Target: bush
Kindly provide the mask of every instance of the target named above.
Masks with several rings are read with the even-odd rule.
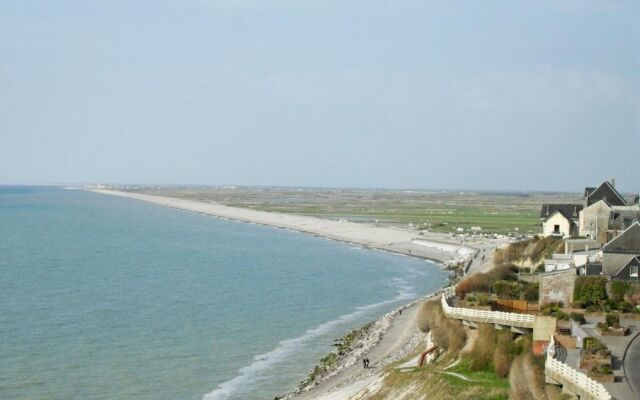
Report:
[[[524,291],[524,299],[530,302],[537,302],[539,299],[539,285],[540,284],[536,283],[535,284],[531,284],[527,285]]]
[[[499,280],[494,282],[492,286],[494,291],[499,299],[514,300],[518,300],[522,294],[523,290],[522,286],[516,282],[512,282],[504,280]]]
[[[595,365],[591,370],[592,374],[603,375],[609,375],[613,373],[612,368],[610,365]]]
[[[495,373],[499,376],[504,377],[508,376],[511,364],[511,359],[506,351],[499,347],[497,347],[494,352],[493,357],[493,362]]]
[[[418,327],[421,331],[426,333],[430,330],[432,326],[436,326],[441,320],[444,316],[442,312],[440,302],[437,300],[432,300],[430,301],[426,301],[423,303],[418,311],[417,318],[417,323]]]
[[[571,312],[570,317],[573,320],[579,324],[584,324],[586,321],[583,313]]]
[[[607,298],[606,289],[606,278],[594,276],[581,276],[576,279],[574,291],[574,300],[582,302],[584,306],[588,307],[599,304],[599,302]]]
[[[443,313],[439,301],[431,301],[423,302],[417,316],[417,321],[418,327],[421,331],[426,332],[430,331],[433,342],[440,347],[450,352],[457,353],[463,348],[466,341],[466,332],[460,321],[447,318]]]
[[[610,355],[610,351],[608,349],[606,345],[599,340],[593,337],[584,337],[583,344],[584,352],[590,354],[594,354],[598,353],[604,356]]]
[[[483,294],[479,294],[476,298],[477,304],[480,306],[486,306],[490,304],[490,300],[488,295]]]
[[[606,314],[605,319],[606,324],[608,327],[619,328],[620,326],[620,320],[619,315],[615,314]]]
[[[623,301],[618,304],[618,310],[621,312],[625,313],[629,313],[633,311],[633,306],[630,302],[626,301]]]
[[[493,352],[496,347],[497,335],[493,326],[488,324],[480,324],[478,328],[478,336],[475,341],[473,348],[470,354],[470,358],[469,369],[473,371],[480,371],[491,370],[493,358]]]
[[[468,276],[457,284],[456,289],[456,294],[461,297],[464,297],[467,293],[478,292],[489,292],[493,282],[500,280],[506,280],[513,281],[517,280],[516,268],[512,265],[508,264],[509,265],[501,265],[496,267],[485,273],[476,273]]]
[[[627,294],[631,294],[633,291],[631,285],[625,281],[613,280],[610,287],[611,298],[614,302],[618,303],[622,302]]]
[[[562,314],[567,315],[560,310],[563,306],[564,305],[560,302],[561,303],[550,303],[546,304],[541,307],[540,312],[542,315],[549,316],[549,315],[556,316],[561,313]]]
[[[431,331],[432,339],[435,344],[451,353],[458,353],[463,348],[467,338],[465,329],[460,321],[449,319],[445,319],[443,323],[432,328]]]

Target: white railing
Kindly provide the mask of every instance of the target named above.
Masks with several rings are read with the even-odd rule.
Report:
[[[443,312],[449,317],[452,318],[476,322],[484,322],[526,328],[533,328],[535,321],[535,315],[515,313],[480,310],[458,307],[449,306],[449,299],[455,297],[455,288],[446,288],[441,299]]]
[[[555,340],[552,334],[550,339],[545,366],[545,374],[562,385],[578,392],[577,394],[584,398],[598,400],[609,400],[613,399],[603,385],[597,382],[586,375],[555,359]],[[487,322],[496,323],[500,325],[506,325],[532,328],[535,322],[535,315],[477,310],[459,307],[454,307],[449,304],[449,299],[455,297],[455,288],[448,288],[443,291],[441,299],[442,309],[447,317],[477,322]]]
[[[583,398],[602,400],[610,400],[612,397],[602,384],[597,382],[581,372],[553,358],[555,351],[555,344],[554,337],[551,336],[548,349],[548,353],[545,365],[545,374],[551,378],[564,386],[569,386],[571,390],[576,390],[578,395]]]

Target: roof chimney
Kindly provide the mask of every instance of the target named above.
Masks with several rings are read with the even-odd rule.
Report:
[[[613,176],[610,180],[611,185],[615,190],[615,179]]]

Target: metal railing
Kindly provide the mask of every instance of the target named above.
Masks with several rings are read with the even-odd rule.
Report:
[[[495,311],[480,310],[458,307],[454,307],[449,304],[449,299],[455,297],[455,290],[452,288],[446,288],[441,299],[443,312],[449,317],[473,322],[490,323],[505,325],[523,328],[533,328],[535,321],[535,315]]]
[[[545,365],[545,374],[552,379],[564,386],[568,386],[570,390],[575,390],[581,398],[600,400],[610,400],[612,397],[603,385],[597,382],[583,373],[554,358],[555,354],[555,341],[553,336],[551,336],[549,344],[547,357]]]

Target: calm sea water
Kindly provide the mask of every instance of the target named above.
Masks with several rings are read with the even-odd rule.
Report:
[[[353,246],[284,230],[218,219],[134,201],[86,192],[47,187],[0,187],[0,399],[13,399],[271,399],[290,390],[307,375],[315,361],[331,349],[332,340],[416,296],[436,291],[447,279],[435,264],[377,251],[361,250]]]

